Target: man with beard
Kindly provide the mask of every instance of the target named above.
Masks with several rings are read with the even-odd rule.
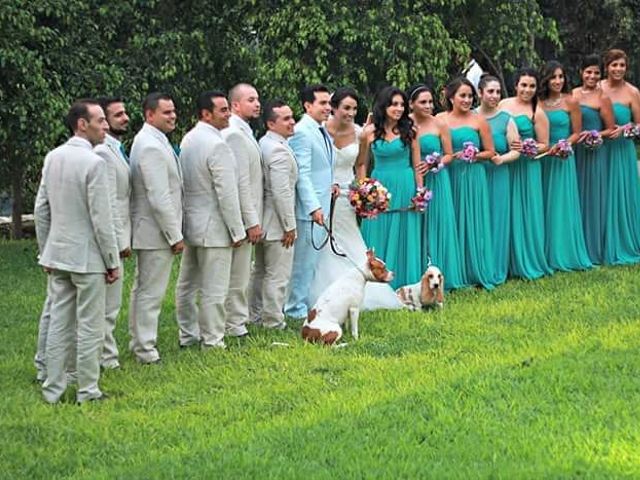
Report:
[[[105,137],[105,141],[93,150],[104,159],[107,165],[109,197],[120,259],[128,258],[131,254],[131,230],[129,197],[131,192],[130,183],[130,172],[127,155],[120,137],[126,133],[129,121],[123,100],[117,97],[103,97],[98,100],[105,113],[109,129]],[[108,369],[119,369],[118,350],[114,335],[115,325],[121,305],[122,290],[124,269],[121,267],[121,278],[107,287],[106,296],[105,325],[105,339],[101,357],[101,367]]]

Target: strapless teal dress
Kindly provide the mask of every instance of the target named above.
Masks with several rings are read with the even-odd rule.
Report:
[[[385,261],[388,268],[394,272],[394,280],[390,283],[393,288],[418,282],[423,274],[421,239],[421,230],[422,214],[410,211],[380,214],[375,219],[363,219],[361,229],[365,244],[375,249],[376,255]],[[374,166],[371,176],[381,182],[391,193],[390,209],[409,207],[416,190],[414,172],[410,156],[411,150],[399,137],[389,142],[382,139],[375,140],[372,146]]]
[[[605,234],[607,175],[607,148],[603,145],[595,150],[587,148],[580,143],[575,149],[576,167],[581,209],[581,215],[587,252],[592,263],[597,264],[603,263],[603,250]],[[598,110],[586,105],[581,105],[583,130],[603,130],[603,123]]]
[[[543,199],[541,169],[540,161],[521,155],[518,160],[509,164],[512,200],[510,266],[510,275],[531,280],[553,272],[547,262],[544,249],[545,240],[544,204]],[[514,119],[522,140],[529,138],[535,138],[534,128],[530,118],[526,115],[516,115]]]
[[[485,168],[480,162],[470,163],[456,159],[450,164],[451,181],[454,207],[457,225],[465,283],[480,285],[487,289],[492,289],[495,285],[494,260],[489,209],[489,198]],[[451,129],[453,152],[461,151],[465,142],[472,142],[480,149],[480,138],[476,130],[466,125]]]
[[[608,264],[631,264],[640,262],[640,183],[638,178],[636,150],[633,141],[622,137],[607,142],[608,161],[607,211],[605,229],[604,252],[604,262]],[[631,122],[632,118],[630,107],[614,102],[613,107],[616,124],[623,125]]]
[[[428,258],[431,258],[432,263],[440,268],[445,278],[445,288],[449,290],[463,287],[465,286],[453,204],[450,179],[448,166],[436,173],[428,173],[425,177],[425,184],[432,192],[433,196],[423,220],[423,234],[422,249],[423,271],[426,270]],[[434,134],[425,134],[419,137],[420,150],[422,159],[434,152],[442,153],[440,137]]]
[[[486,172],[488,186],[492,237],[493,244],[495,284],[505,283],[508,273],[510,250],[510,224],[511,206],[509,172],[508,164],[496,165],[491,162],[483,162]],[[509,113],[502,111],[487,119],[491,130],[496,152],[501,155],[509,151],[507,136],[507,128],[511,117]]]
[[[566,271],[587,269],[593,267],[588,255],[584,239],[574,155],[572,154],[565,158],[547,155],[541,159],[543,180],[543,189],[545,208],[545,253],[550,267],[556,270]],[[550,127],[550,145],[555,145],[559,140],[568,138],[572,134],[570,114],[564,110],[546,111]]]

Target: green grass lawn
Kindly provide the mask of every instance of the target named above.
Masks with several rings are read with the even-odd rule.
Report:
[[[165,297],[158,345],[164,362],[158,366],[138,366],[126,350],[127,334],[126,319],[132,264],[127,265],[126,297],[117,332],[123,369],[103,374],[100,385],[112,398],[106,402],[76,406],[69,391],[63,403],[51,407],[42,401],[32,362],[35,349],[38,317],[45,292],[45,277],[35,263],[35,243],[0,243],[0,324],[2,344],[0,355],[0,478],[589,478],[640,477],[640,267],[599,268],[585,273],[560,274],[535,282],[512,281],[492,292],[468,290],[448,295],[444,312],[417,313],[365,312],[360,321],[361,339],[337,350],[302,343],[297,328],[270,333],[254,329],[249,339],[228,341],[227,351],[178,350],[173,295]],[[271,346],[274,341],[286,343],[290,346]]]

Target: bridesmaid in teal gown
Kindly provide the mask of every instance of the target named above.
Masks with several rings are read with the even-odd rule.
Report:
[[[422,259],[422,268],[425,272],[429,260],[442,270],[445,280],[445,288],[449,290],[464,287],[465,283],[463,275],[459,245],[448,166],[435,173],[426,173],[424,180],[427,187],[432,191],[433,197],[423,218]],[[426,156],[436,152],[442,155],[441,162],[447,166],[452,160],[452,151],[450,134],[446,126],[432,115],[434,103],[432,91],[425,84],[419,84],[410,88],[408,92],[413,121],[416,126],[420,150],[421,165],[425,171],[428,165],[424,162]]]
[[[446,96],[448,112],[443,118],[450,129],[454,158],[450,168],[454,208],[456,216],[458,234],[462,255],[464,275],[467,283],[481,286],[492,290],[495,286],[494,260],[489,207],[489,196],[484,161],[490,160],[495,154],[489,126],[484,118],[471,110],[476,100],[476,94],[473,85],[465,78],[458,78],[449,83],[446,88]],[[471,142],[479,151],[472,162],[465,160],[462,153],[466,142]]]
[[[587,252],[582,222],[575,163],[575,158],[573,153],[564,158],[560,156],[559,140],[565,140],[574,146],[581,138],[582,123],[580,109],[577,101],[570,94],[562,65],[555,61],[550,61],[542,68],[540,95],[542,106],[548,117],[550,128],[550,149],[547,156],[542,158],[544,200],[545,204],[545,250],[549,266],[556,270],[568,271],[590,269],[592,265]]]
[[[587,147],[583,144],[578,144],[575,150],[576,166],[584,236],[588,254],[593,264],[602,264],[604,257],[604,241],[605,235],[607,184],[607,150],[602,146],[595,149]],[[598,131],[603,138],[607,137],[614,128],[614,120],[611,100],[604,94],[599,86],[601,75],[600,58],[596,55],[589,55],[583,60],[581,68],[582,86],[573,89],[573,96],[579,102],[582,118],[583,137],[593,130]]]
[[[640,123],[640,93],[636,87],[625,81],[627,66],[627,56],[622,50],[610,50],[605,57],[605,65],[607,77],[601,84],[604,91],[612,100],[616,127],[610,135],[607,147],[608,161],[607,209],[604,246],[604,262],[608,264],[631,264],[640,262],[640,183],[638,178],[636,149],[632,140],[622,137],[622,127],[631,122]]]
[[[374,165],[371,176],[381,182],[391,193],[390,210],[401,209],[409,206],[417,188],[423,187],[423,177],[416,172],[420,162],[419,149],[412,121],[409,117],[409,107],[405,93],[395,87],[386,87],[378,95],[373,110],[373,123],[366,126],[362,133],[359,153],[356,168],[358,179],[366,176],[370,149],[373,155]],[[422,214],[414,211],[398,211],[390,213],[383,213],[372,219],[363,219],[361,229],[365,244],[375,249],[376,255],[385,261],[388,268],[394,272],[394,279],[391,283],[393,288],[418,282],[422,275],[421,240],[421,224]]]
[[[478,87],[480,96],[480,106],[478,111],[487,121],[490,127],[496,153],[489,162],[484,163],[486,171],[489,193],[491,224],[493,243],[495,278],[495,283],[500,284],[506,281],[508,274],[510,254],[511,226],[511,202],[509,172],[509,163],[518,159],[520,155],[519,151],[510,149],[510,143],[520,140],[515,123],[508,113],[497,109],[501,96],[501,84],[496,77],[486,74],[481,77]]]
[[[541,166],[539,160],[521,154],[520,158],[510,164],[511,198],[511,228],[510,275],[531,280],[552,273],[545,256],[545,229]],[[503,100],[499,108],[511,114],[516,124],[521,141],[512,143],[512,147],[522,152],[522,142],[526,139],[532,138],[536,140],[539,153],[545,152],[548,147],[549,130],[547,117],[541,109],[537,108],[537,74],[533,69],[523,68],[518,71],[515,78],[516,96]]]

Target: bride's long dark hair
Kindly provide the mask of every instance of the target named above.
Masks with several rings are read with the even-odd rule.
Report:
[[[374,139],[379,139],[384,137],[385,129],[385,124],[387,121],[386,109],[391,105],[394,97],[400,95],[404,102],[404,110],[402,115],[397,124],[397,130],[401,139],[405,146],[410,147],[412,142],[415,137],[415,132],[413,129],[413,122],[409,116],[409,103],[406,94],[398,88],[393,86],[389,86],[382,89],[376,97],[373,109],[373,120],[375,128],[374,135]]]

